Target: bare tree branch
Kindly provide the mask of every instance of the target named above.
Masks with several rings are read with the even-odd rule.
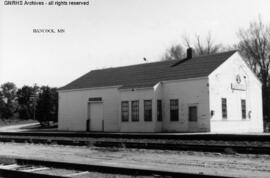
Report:
[[[193,43],[191,43],[191,41],[187,35],[183,36],[183,40],[184,44],[185,47],[190,48],[192,47],[194,52],[193,56],[205,55],[218,53],[219,52],[223,50],[223,46],[220,44],[216,44],[213,39],[211,33],[208,33],[207,37],[203,40],[202,41],[199,35],[195,35],[195,42]],[[164,55],[161,60],[178,60],[182,59],[186,57],[186,51],[181,44],[176,44],[178,45],[173,45],[168,49],[166,51]]]
[[[245,29],[240,29],[238,33],[238,36],[240,40],[238,47],[241,53],[247,60],[247,61],[251,68],[258,76],[262,81],[264,87],[268,87],[269,83],[269,73],[270,57],[269,59],[270,53],[270,27],[269,25],[267,26],[263,24],[260,18],[259,17],[259,21],[251,22],[249,28],[244,30]]]

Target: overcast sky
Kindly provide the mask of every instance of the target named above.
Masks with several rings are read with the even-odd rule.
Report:
[[[96,69],[143,63],[142,57],[146,57],[150,61],[158,61],[166,49],[172,45],[183,41],[183,35],[192,37],[197,34],[203,37],[210,31],[216,42],[228,45],[238,42],[236,33],[240,27],[247,28],[250,21],[256,20],[260,15],[264,23],[270,23],[270,0],[265,0],[91,0],[89,6],[81,7],[61,7],[13,6],[4,6],[2,0],[0,11],[0,84],[9,81],[13,82],[19,87],[36,83],[40,85],[48,85],[54,87],[61,87],[91,70]],[[32,32],[34,28],[63,28],[67,31],[62,34],[36,34]]]

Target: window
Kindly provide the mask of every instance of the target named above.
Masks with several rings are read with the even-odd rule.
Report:
[[[170,120],[173,121],[178,121],[179,119],[179,108],[178,99],[174,99],[170,100]]]
[[[121,117],[123,122],[125,122],[129,120],[129,102],[127,101],[122,101],[121,104]]]
[[[226,98],[222,98],[222,118],[225,119],[227,118],[227,102]]]
[[[197,106],[190,106],[189,109],[189,121],[195,121],[196,123],[197,119]]]
[[[139,102],[137,99],[136,101],[132,101],[131,106],[131,114],[132,112],[131,116],[131,120],[134,121],[139,121]]]
[[[242,115],[242,119],[246,119],[246,100],[242,99],[241,102],[241,109]]]
[[[144,121],[152,121],[152,100],[144,100]]]
[[[162,100],[157,100],[157,121],[162,121]]]

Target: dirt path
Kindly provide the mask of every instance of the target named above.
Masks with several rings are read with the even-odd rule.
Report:
[[[59,146],[53,145],[38,145],[28,144],[6,143],[0,143],[0,156],[17,156],[25,158],[41,159],[57,161],[65,161],[79,163],[85,163],[111,165],[144,168],[148,168],[164,170],[169,170],[185,172],[203,173],[207,174],[222,175],[241,177],[270,177],[270,156],[266,155],[228,155],[213,153],[187,152],[179,151],[144,150],[130,149],[120,149],[114,148],[110,149],[90,147]]]
[[[32,122],[34,123],[20,124],[19,124],[7,126],[0,127],[0,132],[17,132],[24,131],[28,130],[25,128],[29,127],[36,126],[40,124],[37,122]]]

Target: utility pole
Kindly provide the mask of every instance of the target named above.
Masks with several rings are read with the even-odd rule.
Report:
[[[33,103],[33,119],[36,120],[36,113],[35,115],[36,110],[37,98],[37,84],[34,84],[34,92],[33,93],[30,97],[30,98]]]
[[[37,99],[35,94],[34,94],[30,96],[30,99],[33,103],[33,120],[36,120],[36,113],[35,115],[36,107],[36,103]]]

